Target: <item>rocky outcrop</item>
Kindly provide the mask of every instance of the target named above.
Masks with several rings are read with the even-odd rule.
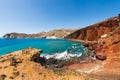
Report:
[[[89,50],[94,50],[95,55],[96,53],[96,58],[100,60],[106,60],[108,56],[109,57],[112,57],[119,54],[120,52],[119,48],[120,46],[120,27],[119,26],[111,32],[108,33],[103,35],[95,42],[90,42],[84,43],[84,46],[88,47]]]
[[[119,79],[120,73],[120,67],[119,69],[120,65],[120,27],[119,25],[116,29],[111,32],[110,32],[105,35],[104,36],[104,37],[99,38],[96,44],[96,47],[94,47],[94,50],[96,54],[96,57],[98,60],[102,60],[102,62],[104,65],[100,72],[94,73],[90,76],[93,76],[94,74],[94,78],[96,75],[98,79],[102,80],[106,79],[107,80],[115,80]],[[104,76],[106,77],[101,77]]]
[[[47,32],[41,32],[36,34],[32,34],[18,33],[9,33],[4,35],[3,38],[63,38],[72,33],[77,29],[69,30],[71,29],[60,29],[58,30],[54,30]]]
[[[120,14],[119,17],[114,17],[101,22],[87,27],[82,29],[78,30],[75,32],[66,37],[66,38],[76,40],[85,42],[84,46],[88,47],[89,49],[94,51],[96,58],[95,63],[96,67],[94,66],[95,71],[98,71],[96,72],[93,71],[89,73],[89,77],[90,76],[94,78],[97,78],[99,80],[115,80],[119,79],[120,73],[120,67],[119,69],[120,65]],[[69,67],[73,69],[78,69],[76,68],[80,69],[77,71],[80,72],[83,70],[84,66],[84,65],[80,65],[79,63],[77,64],[73,64],[69,66]],[[90,66],[91,62],[90,64],[85,64],[85,65]],[[100,65],[97,64],[100,63]],[[92,66],[94,65],[93,63]]]
[[[80,29],[71,34],[66,37],[68,39],[72,39],[83,40],[92,41],[96,41],[103,35],[112,31],[117,27],[119,26],[119,21],[118,17],[114,17],[109,19],[108,19],[101,22],[97,23],[93,25],[91,25],[85,28]]]
[[[120,48],[120,27],[117,27],[115,30],[107,34],[107,36],[103,38],[100,38],[97,43],[98,44],[96,48],[95,49],[96,54],[100,56],[100,55],[103,56],[111,57],[114,56],[119,55],[120,51],[119,46]]]
[[[96,80],[118,80],[120,75],[120,26],[119,26],[112,31],[108,33],[101,36],[97,41],[93,42],[94,41],[87,42],[83,45],[85,46],[89,48],[89,49],[94,51],[96,58],[96,60],[92,62],[88,63],[81,64],[79,63],[72,64],[68,66],[68,68],[73,69],[81,73],[81,72],[85,71],[84,72],[88,73],[89,77],[96,78],[98,79]],[[87,65],[87,69],[86,67]],[[91,53],[90,54],[91,56]]]
[[[61,79],[66,80],[73,80],[74,77],[75,80],[79,79],[77,80],[85,80],[83,76],[78,74],[79,73],[76,73],[71,70],[62,70],[62,69],[56,73],[49,69],[42,66],[40,65],[43,65],[45,63],[43,58],[40,57],[41,50],[38,50],[34,48],[28,48],[26,49],[14,52],[1,56],[0,57],[0,80],[63,80]],[[55,64],[54,62],[54,58],[52,61],[52,59],[48,61],[46,65],[49,65],[49,63],[51,64],[51,68],[55,68],[53,67],[52,66],[53,63],[55,67],[56,62]],[[42,63],[39,63],[40,62]]]
[[[13,52],[2,56],[0,56],[0,80],[19,80],[17,79],[22,80],[30,79],[29,78],[31,73],[34,72],[33,76],[35,73],[37,76],[38,72],[35,70],[34,66],[36,66],[36,68],[40,66],[39,64],[32,63],[31,60],[32,56],[35,55],[40,55],[41,51],[42,50],[38,50],[34,48],[27,48],[29,49],[25,49],[20,51]],[[5,77],[1,76],[4,75],[5,75]]]

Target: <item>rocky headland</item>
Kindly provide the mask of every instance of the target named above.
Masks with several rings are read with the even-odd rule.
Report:
[[[78,29],[57,29],[59,30],[54,30],[47,32],[42,32],[34,34],[30,34],[20,33],[9,33],[4,35],[3,38],[7,39],[12,38],[63,38],[77,30]]]

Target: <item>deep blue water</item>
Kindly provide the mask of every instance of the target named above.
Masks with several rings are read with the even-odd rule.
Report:
[[[56,54],[60,54],[66,51],[69,53],[74,54],[82,54],[85,50],[85,49],[82,45],[82,43],[74,42],[68,40],[56,39],[4,39],[0,38],[0,55],[3,55],[8,53],[11,52],[18,50],[25,49],[23,48],[33,47],[38,49],[42,49],[43,51],[42,55],[52,55],[58,53]]]

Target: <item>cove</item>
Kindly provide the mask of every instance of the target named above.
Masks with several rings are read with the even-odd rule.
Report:
[[[69,40],[59,39],[45,39],[37,38],[21,39],[2,39],[1,37],[0,42],[0,55],[2,55],[15,51],[25,49],[23,48],[33,47],[38,49],[42,49],[43,51],[41,55],[46,57],[47,58],[53,57],[57,58],[57,59],[66,57],[67,59],[67,57],[82,56],[86,49],[82,44],[83,43],[70,41]]]

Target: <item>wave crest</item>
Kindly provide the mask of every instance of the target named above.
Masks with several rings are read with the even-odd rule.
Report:
[[[66,51],[60,53],[56,53],[51,55],[50,54],[44,55],[40,55],[43,56],[47,59],[52,58],[65,60],[63,59],[70,59],[72,57],[78,57],[82,56],[82,53],[76,54],[68,53],[67,49]]]

